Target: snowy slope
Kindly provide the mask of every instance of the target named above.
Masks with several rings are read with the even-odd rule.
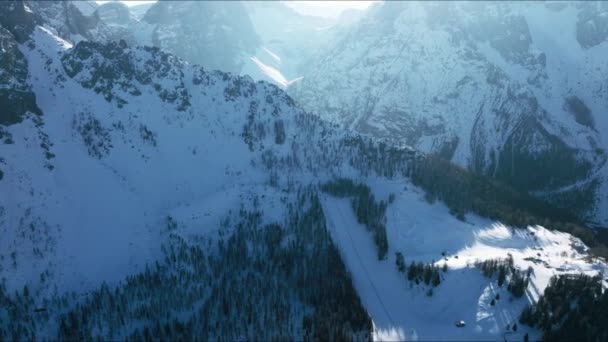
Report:
[[[448,3],[387,2],[373,5],[345,37],[330,48],[308,68],[303,80],[288,90],[305,109],[363,133],[388,139],[399,145],[409,145],[421,151],[438,154],[474,171],[494,177],[565,207],[598,224],[607,223],[606,160],[606,103],[605,80],[607,72],[604,55],[608,54],[605,29],[605,3],[594,2],[574,3],[498,3],[494,2]]]
[[[348,135],[300,110],[289,97],[275,86],[217,71],[210,72],[199,66],[189,64],[156,48],[146,47],[132,48],[123,43],[102,44],[83,41],[74,46],[39,25],[34,29],[30,42],[19,47],[27,62],[27,86],[31,87],[39,113],[25,110],[21,121],[2,126],[3,134],[11,138],[0,145],[1,169],[0,192],[9,195],[0,197],[2,235],[9,237],[1,241],[0,266],[9,288],[20,288],[25,282],[49,291],[55,286],[64,290],[83,291],[103,281],[116,281],[142,267],[156,256],[160,245],[159,232],[166,227],[166,216],[174,210],[199,203],[203,205],[233,185],[240,189],[267,183],[294,184],[302,179],[309,183],[320,172],[329,174],[352,168],[349,164],[365,165],[357,156],[356,147],[341,146]],[[228,201],[226,210],[238,210],[238,202]],[[323,146],[311,145],[309,141],[325,141]],[[223,216],[219,209],[214,215]]]
[[[256,113],[292,111],[284,101],[269,104],[265,98],[277,90],[269,85],[255,86],[252,81],[243,79],[248,95],[247,102],[230,100],[231,83],[240,81],[220,72],[209,73],[198,67],[185,67],[183,62],[153,49],[131,49],[115,44],[106,46],[85,42],[70,51],[71,45],[42,28],[37,28],[33,36],[34,48],[21,47],[29,63],[30,82],[36,94],[36,102],[43,112],[42,123],[32,119],[6,128],[14,143],[1,145],[4,176],[0,185],[5,196],[1,198],[3,210],[2,233],[13,238],[3,239],[3,270],[15,273],[8,281],[16,285],[28,281],[36,282],[45,269],[54,274],[61,289],[77,289],[89,283],[122,278],[143,264],[143,260],[154,254],[159,242],[157,235],[167,211],[184,203],[192,203],[247,174],[247,182],[263,182],[267,177],[250,168],[249,149],[240,135],[251,103],[258,103]],[[99,78],[102,72],[114,67],[118,59],[124,62],[109,79]],[[118,87],[127,79],[132,79],[130,94]],[[17,266],[11,268],[8,255],[14,252]],[[45,147],[54,155],[47,160]],[[42,255],[37,255],[35,248],[42,249]]]
[[[552,276],[566,273],[595,275],[599,272],[605,273],[608,269],[605,263],[591,263],[587,261],[584,244],[568,234],[553,232],[539,226],[515,229],[470,214],[464,223],[449,214],[447,208],[441,204],[428,204],[423,198],[423,193],[409,183],[373,179],[367,179],[378,198],[386,200],[392,192],[396,199],[387,207],[387,229],[389,248],[387,260],[379,261],[370,234],[365,227],[358,223],[348,200],[324,195],[322,199],[330,230],[353,277],[354,284],[374,322],[376,338],[386,340],[482,340],[498,340],[519,341],[527,331],[532,339],[540,338],[537,332],[523,326],[516,332],[506,332],[505,327],[517,323],[522,309],[536,300],[543,292]],[[510,254],[513,258],[516,267],[525,270],[532,266],[533,271],[530,284],[524,296],[518,299],[486,277],[474,266],[475,262],[496,258],[505,258]],[[412,285],[404,274],[398,273],[395,263],[395,252],[403,253],[406,264],[413,262],[434,263],[441,268],[445,263],[448,268],[439,286],[433,289],[433,294],[430,298],[426,294],[430,286]],[[456,327],[454,322],[464,320],[467,325],[463,328]],[[501,297],[493,307],[490,302],[498,293]]]
[[[299,77],[302,72],[301,67],[322,44],[331,39],[332,33],[331,29],[337,21],[319,17],[301,15],[282,2],[248,1],[244,3],[255,30],[260,37],[262,45],[256,52],[253,60],[254,64],[245,66],[243,73],[248,74],[257,79],[264,79],[276,83],[284,88],[288,86],[289,82]],[[260,76],[257,67],[263,72]]]
[[[244,3],[253,26],[260,38],[262,46],[257,50],[252,60],[255,64],[246,64],[242,72],[251,76],[255,79],[267,80],[276,84],[285,89],[299,80],[310,63],[329,46],[342,37],[347,31],[362,15],[363,11],[353,10],[347,11],[338,17],[324,17],[309,15],[304,15],[291,8],[288,4],[278,1],[246,1]]]

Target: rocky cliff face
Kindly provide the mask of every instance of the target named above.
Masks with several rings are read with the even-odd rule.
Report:
[[[193,63],[200,64],[211,69],[216,69],[238,73],[249,56],[246,54],[253,54],[259,44],[259,40],[252,25],[245,9],[240,2],[208,2],[202,1],[182,2],[160,1],[150,8],[143,17],[142,21],[152,26],[152,35],[151,39],[153,44],[182,58]]]
[[[492,176],[565,206],[577,204],[577,210],[582,216],[600,223],[608,223],[605,209],[608,205],[606,182],[606,136],[608,122],[605,115],[608,99],[605,89],[608,70],[602,57],[607,55],[605,3],[399,3],[387,2],[375,5],[347,36],[312,64],[302,81],[290,89],[291,94],[308,110],[362,132],[442,156],[479,173]],[[580,197],[589,199],[581,206]]]
[[[26,3],[34,13],[42,18],[43,25],[65,40],[75,43],[84,40],[106,41],[111,39],[111,31],[100,18],[96,12],[97,4],[93,1],[33,1]]]
[[[0,4],[2,11],[10,14],[2,19],[6,27],[15,28],[13,33],[18,41],[25,41],[35,25],[43,26],[59,37],[73,44],[84,40],[99,42],[118,41],[123,40],[130,46],[144,45],[158,47],[194,64],[201,64],[208,68],[237,73],[241,72],[245,63],[254,64],[249,60],[260,46],[260,40],[252,25],[245,7],[239,2],[161,1],[147,8],[142,18],[138,18],[128,7],[120,3],[106,3],[99,6],[93,1],[8,1]]]
[[[5,14],[0,16],[0,109],[0,139],[4,139],[4,143],[12,143],[12,136],[2,127],[21,122],[27,113],[40,115],[41,111],[36,104],[34,94],[28,81],[29,74],[27,60],[19,48],[19,43],[24,42],[33,30],[36,23],[41,18],[36,18],[32,12],[22,3],[15,3],[3,2],[0,6],[0,13]]]

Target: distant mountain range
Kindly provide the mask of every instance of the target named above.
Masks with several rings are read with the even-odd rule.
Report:
[[[608,55],[608,5],[604,2],[426,2],[387,2],[375,4],[344,38],[326,50],[309,65],[301,81],[289,89],[289,93],[306,109],[325,118],[374,137],[382,138],[398,145],[409,145],[420,151],[436,154],[478,173],[498,179],[576,213],[597,225],[608,225],[608,168],[607,164],[608,95],[606,91],[608,70],[604,56]]]

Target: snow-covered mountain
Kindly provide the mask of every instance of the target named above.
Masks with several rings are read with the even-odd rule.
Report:
[[[192,63],[203,65],[210,69],[218,69],[238,73],[243,65],[259,44],[259,40],[252,25],[246,10],[241,2],[171,1],[159,1],[149,8],[141,21],[153,26],[152,37],[152,44],[170,52]]]
[[[100,43],[83,41],[74,46],[42,26],[34,26],[21,44],[9,30],[2,29],[2,78],[13,86],[1,102],[14,102],[14,109],[2,110],[2,125],[0,199],[0,228],[3,238],[0,243],[0,302],[0,334],[3,338],[66,338],[75,328],[58,324],[62,314],[76,309],[77,299],[63,296],[72,292],[83,295],[106,283],[117,286],[128,277],[148,270],[147,266],[163,260],[164,246],[178,249],[177,241],[186,237],[188,254],[205,237],[216,239],[226,217],[239,221],[239,210],[258,210],[257,201],[263,197],[264,220],[258,224],[281,222],[286,218],[286,201],[291,202],[296,194],[287,191],[289,182],[295,182],[296,175],[278,174],[278,170],[303,169],[332,170],[334,163],[345,158],[334,153],[323,154],[314,147],[298,149],[306,141],[324,138],[336,142],[341,139],[331,127],[297,108],[288,96],[273,85],[189,64],[154,47],[130,47],[125,43]],[[215,294],[212,298],[239,298],[262,301],[260,305],[273,305],[275,299],[283,301],[286,311],[267,311],[290,321],[275,330],[253,328],[244,331],[258,338],[274,336],[280,332],[286,336],[302,336],[302,312],[311,315],[319,305],[284,288],[276,288],[270,295],[282,294],[278,298],[254,297],[256,285],[252,283],[243,296],[233,297],[233,293]],[[128,336],[142,323],[133,323],[114,329],[105,314],[103,324],[110,329],[88,333],[112,339]],[[315,239],[314,258],[336,251],[319,226]],[[35,305],[13,300],[13,290],[25,287],[26,300],[35,300]],[[233,324],[226,323],[213,336],[236,338],[240,330],[221,332]],[[227,288],[224,278],[206,278],[205,284],[218,283],[217,292]],[[236,273],[228,266],[228,274],[259,277],[259,269]],[[196,319],[199,310],[189,307],[178,317]],[[263,258],[263,244],[251,249],[252,257]],[[279,276],[275,273],[261,280],[259,289],[273,289],[266,279]],[[280,317],[267,319],[259,311],[255,323],[270,319],[277,324],[283,322]],[[50,314],[36,315],[30,305],[43,306]],[[295,265],[312,259],[300,254]],[[197,320],[197,326],[208,334],[211,330]],[[137,315],[142,307],[132,307],[129,315]],[[89,322],[93,322],[97,314],[88,312]],[[213,276],[198,270],[196,277]],[[55,300],[67,302],[69,306],[55,305]],[[209,294],[200,290],[196,296],[203,298]],[[162,308],[178,310],[177,303]],[[205,311],[214,308],[207,299]],[[208,257],[222,257],[221,250]],[[14,96],[18,91],[27,94],[20,98]],[[246,229],[255,229],[254,223],[249,222]],[[200,253],[211,253],[212,249],[206,248]],[[175,289],[188,291],[189,285]],[[185,299],[185,291],[175,297]],[[334,300],[341,298],[334,290]],[[335,280],[335,269],[329,277]]]
[[[303,73],[307,63],[320,51],[343,35],[349,25],[356,21],[361,11],[352,10],[338,18],[327,18],[300,14],[281,1],[247,1],[243,3],[247,10],[253,26],[261,40],[261,46],[252,58],[253,63],[247,64],[242,73],[251,75],[255,79],[263,79],[274,83],[284,88],[298,81]]]
[[[153,1],[152,3],[139,3],[135,5],[130,6],[129,9],[130,12],[137,20],[141,20],[149,8],[154,5]]]
[[[305,109],[363,133],[391,140],[395,144],[406,144],[425,152],[438,154],[476,172],[496,178],[525,191],[529,191],[600,225],[608,224],[608,175],[605,132],[608,132],[606,80],[608,73],[605,57],[608,53],[608,14],[605,2],[424,2],[389,2],[374,4],[348,35],[311,64],[300,83],[290,89],[290,93]]]
[[[126,276],[117,266],[127,267],[130,251],[136,249],[129,234],[143,234],[161,209],[192,201],[188,197],[220,191],[228,184],[237,184],[241,174],[247,173],[247,182],[262,183],[267,179],[266,174],[251,167],[249,155],[268,139],[274,145],[274,132],[290,133],[289,126],[278,114],[284,113],[293,119],[297,113],[285,95],[269,84],[256,86],[251,80],[238,78],[219,72],[208,72],[200,67],[185,67],[184,62],[155,48],[130,48],[125,45],[84,42],[74,47],[38,26],[33,33],[32,47],[23,50],[28,65],[30,90],[35,96],[36,109],[25,107],[20,114],[22,123],[5,127],[4,135],[11,141],[2,145],[2,193],[11,195],[2,197],[5,229],[29,225],[28,218],[49,229],[61,229],[63,238],[56,236],[57,251],[70,253],[72,277],[59,270],[62,287],[78,287],[76,279],[91,277]],[[87,270],[87,259],[81,255],[100,257],[109,245],[113,246],[105,267]],[[3,251],[23,248],[23,241],[4,240]],[[264,113],[264,122],[276,117],[267,128],[254,118]],[[27,277],[37,276],[35,264],[27,266]],[[244,127],[252,130],[251,136],[242,137]],[[270,133],[259,138],[259,129]],[[75,241],[83,253],[73,249]],[[22,277],[12,277],[13,281],[24,281]]]
[[[157,47],[129,45],[125,42],[67,41],[27,3],[15,2],[0,8],[0,104],[0,311],[0,339],[59,340],[183,339],[234,340],[376,338],[503,340],[507,323],[510,335],[538,337],[541,331],[527,327],[512,331],[521,309],[538,298],[553,275],[578,273],[593,274],[608,270],[604,261],[591,258],[587,247],[576,237],[534,225],[516,228],[469,213],[457,219],[443,203],[431,201],[410,176],[425,158],[412,150],[395,148],[333,125],[305,111],[277,86],[190,63]],[[492,258],[504,258],[509,266],[504,284],[476,269]],[[432,284],[422,274],[409,278],[394,265],[397,252],[405,257],[410,269],[422,268],[434,279]],[[365,185],[337,186],[334,192],[326,185],[339,178],[351,178]],[[525,293],[515,294],[513,288],[524,281],[525,269]],[[456,320],[467,320],[467,327],[455,327]]]
[[[53,31],[60,37],[74,43],[84,40],[106,41],[112,39],[112,32],[104,23],[95,12],[97,8],[97,3],[93,1],[25,1],[26,5],[35,15],[40,17],[41,24]]]
[[[347,28],[359,18],[362,12],[354,10],[348,11],[338,18],[326,18],[302,15],[280,1],[212,2],[172,1],[161,1],[141,8],[136,14],[133,8],[118,2],[103,3],[96,11],[97,16],[111,29],[111,39],[118,40],[123,39],[130,45],[149,45],[159,47],[178,56],[186,61],[214,69],[219,69],[250,76],[256,80],[266,80],[284,88],[297,81],[310,60],[325,47],[346,33]]]
[[[367,330],[368,319],[339,257],[336,265],[326,262],[337,254],[319,214],[319,202],[295,191],[321,171],[328,175],[346,166],[357,154],[336,147],[348,136],[296,107],[292,100],[274,85],[192,65],[155,47],[130,47],[124,42],[97,43],[84,40],[74,46],[41,25],[5,29],[2,24],[2,74],[2,103],[14,104],[1,110],[2,142],[0,146],[0,251],[0,338],[62,339],[74,335],[73,318],[62,324],[77,308],[104,291],[103,282],[117,288],[149,273],[147,266],[159,266],[165,256],[175,260],[175,255],[165,251],[178,249],[180,263],[184,261],[182,253],[207,253],[203,261],[221,265],[228,275],[198,269],[195,275],[201,284],[182,277],[182,268],[171,263],[169,272],[155,273],[157,277],[169,277],[174,270],[187,283],[158,298],[188,298],[206,301],[199,307],[188,301],[179,317],[175,311],[182,307],[173,301],[161,306],[172,325],[175,317],[196,320],[199,333],[211,334],[213,321],[201,322],[219,302],[219,310],[239,298],[256,307],[256,317],[241,331],[230,320],[241,321],[243,311],[232,310],[236,314],[217,316],[222,328],[209,336],[235,339],[242,335],[260,339],[280,335],[302,338],[302,315],[311,334],[327,337],[318,325],[331,324],[331,315],[341,319],[335,324],[349,324],[350,328],[331,330],[345,334]],[[335,290],[314,278],[294,278],[302,273],[289,272],[282,279],[294,283],[286,289],[276,270],[282,258],[268,259],[282,250],[281,244],[265,250],[263,236],[255,232],[271,223],[268,233],[285,231],[292,244],[303,245],[314,254],[298,253],[293,267],[301,269],[317,264],[307,276],[331,280]],[[147,324],[132,322],[144,309],[134,300],[116,328],[98,304],[86,314],[90,323],[102,318],[102,331],[87,325],[88,335],[113,339],[129,337]],[[248,254],[273,269],[264,269],[250,264],[229,266],[234,261],[234,249],[222,250],[223,234],[227,237],[241,236],[254,245]],[[290,222],[287,214],[293,207],[297,199],[296,220],[311,215],[316,221]],[[296,281],[319,284],[323,292],[310,287],[294,292]],[[328,305],[337,300],[347,301],[341,311],[328,311]],[[247,281],[249,285],[240,289],[227,286]],[[192,297],[189,288],[207,286]],[[326,141],[324,146],[306,144],[311,140]],[[224,277],[245,276],[250,278],[231,281]],[[21,43],[11,31],[23,33]],[[303,204],[309,200],[313,205],[308,212]],[[27,15],[36,15],[19,2]],[[155,310],[156,321],[165,315]],[[247,290],[238,297],[233,292]],[[232,267],[245,267],[241,273]],[[267,327],[280,324],[275,330]]]
[[[122,2],[106,2],[97,7],[95,11],[97,16],[107,25],[115,29],[122,28],[129,28],[137,18],[130,8]]]
[[[158,47],[177,56],[190,63],[203,65],[208,68],[240,73],[246,64],[254,64],[250,59],[260,46],[260,40],[252,25],[247,12],[241,2],[201,1],[159,1],[152,4],[140,5],[133,9],[120,2],[108,2],[96,7],[91,16],[98,19],[106,30],[102,40],[98,37],[89,40],[96,41],[109,40],[116,41],[123,40],[132,46],[143,45]],[[70,36],[59,35],[71,42]]]

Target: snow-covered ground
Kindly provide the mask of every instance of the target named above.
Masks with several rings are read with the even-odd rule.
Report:
[[[282,222],[287,215],[286,209],[281,200],[285,195],[277,191],[277,189],[264,184],[250,183],[246,180],[242,182],[235,182],[207,195],[200,201],[185,204],[168,211],[168,215],[178,224],[176,233],[187,239],[204,237],[209,238],[216,238],[221,228],[222,221],[231,218],[239,209],[241,205],[250,206],[255,197],[264,199],[258,203],[260,209],[264,214],[263,223],[271,223]]]
[[[245,187],[265,182],[266,174],[250,166],[251,153],[240,135],[246,109],[241,102],[224,102],[223,87],[192,87],[192,109],[186,112],[177,112],[174,105],[160,100],[158,95],[145,89],[139,97],[120,92],[130,102],[121,109],[92,90],[83,88],[77,81],[66,77],[60,57],[72,49],[72,45],[39,26],[32,35],[36,48],[21,47],[29,62],[31,84],[37,95],[37,103],[44,113],[42,126],[38,127],[29,119],[8,129],[16,143],[0,145],[0,153],[4,160],[4,177],[0,185],[0,232],[4,238],[0,240],[0,279],[6,278],[8,288],[22,288],[24,284],[39,285],[44,276],[47,284],[40,289],[81,292],[96,287],[104,281],[112,284],[144,268],[146,263],[160,257],[161,231],[166,227],[167,214],[184,220],[189,208],[207,207],[191,214],[204,216],[212,209],[216,215],[225,215],[229,209],[238,210],[238,194],[235,188],[224,191],[230,185]],[[75,128],[79,125],[91,125],[94,118],[104,134],[84,136]],[[109,152],[99,157],[90,154],[91,146],[101,149],[105,146]],[[143,126],[154,135],[154,142],[141,138]],[[156,78],[156,82],[172,89],[178,85],[168,85],[175,80]],[[135,64],[149,57],[140,50],[133,56]],[[43,146],[47,144],[54,157],[46,161]],[[191,80],[193,69],[189,67],[187,78]],[[178,62],[171,67],[181,67]],[[216,225],[217,220],[207,222]]]
[[[257,79],[262,79],[276,83],[284,89],[288,87],[289,85],[303,78],[301,77],[296,78],[292,80],[286,79],[279,69],[276,68],[263,62],[255,56],[250,58],[250,62],[254,63],[255,67],[254,69],[252,66],[246,64],[244,70],[244,74],[246,74],[256,78]],[[273,57],[277,56],[273,54],[269,51],[266,51],[269,56]],[[260,70],[255,70],[256,67]]]
[[[539,226],[522,229],[513,229],[500,223],[470,215],[463,222],[456,219],[442,203],[430,204],[424,200],[423,193],[413,186],[402,182],[372,181],[371,185],[379,199],[387,200],[390,193],[395,193],[395,201],[389,205],[386,213],[389,250],[387,259],[379,262],[371,233],[357,221],[348,199],[342,199],[323,194],[322,201],[332,236],[339,247],[345,262],[352,275],[354,284],[375,324],[375,338],[381,340],[493,340],[521,341],[527,331],[531,338],[540,337],[540,333],[521,325],[517,332],[507,332],[506,326],[517,323],[522,309],[541,295],[552,276],[565,273],[595,274],[599,271],[607,272],[608,268],[604,263],[586,261],[583,243],[568,234],[550,231]],[[515,266],[520,269],[533,268],[530,285],[522,298],[516,299],[507,291],[506,286],[498,287],[495,279],[485,278],[474,262],[494,258],[507,258],[509,254],[513,257]],[[412,262],[434,262],[441,267],[445,262],[449,268],[440,285],[434,289],[431,297],[425,295],[430,286],[410,284],[405,275],[398,272],[395,263],[395,252],[402,252],[407,265]],[[466,321],[466,327],[458,328],[454,323],[460,320]],[[501,294],[494,307],[490,303],[496,294]]]

